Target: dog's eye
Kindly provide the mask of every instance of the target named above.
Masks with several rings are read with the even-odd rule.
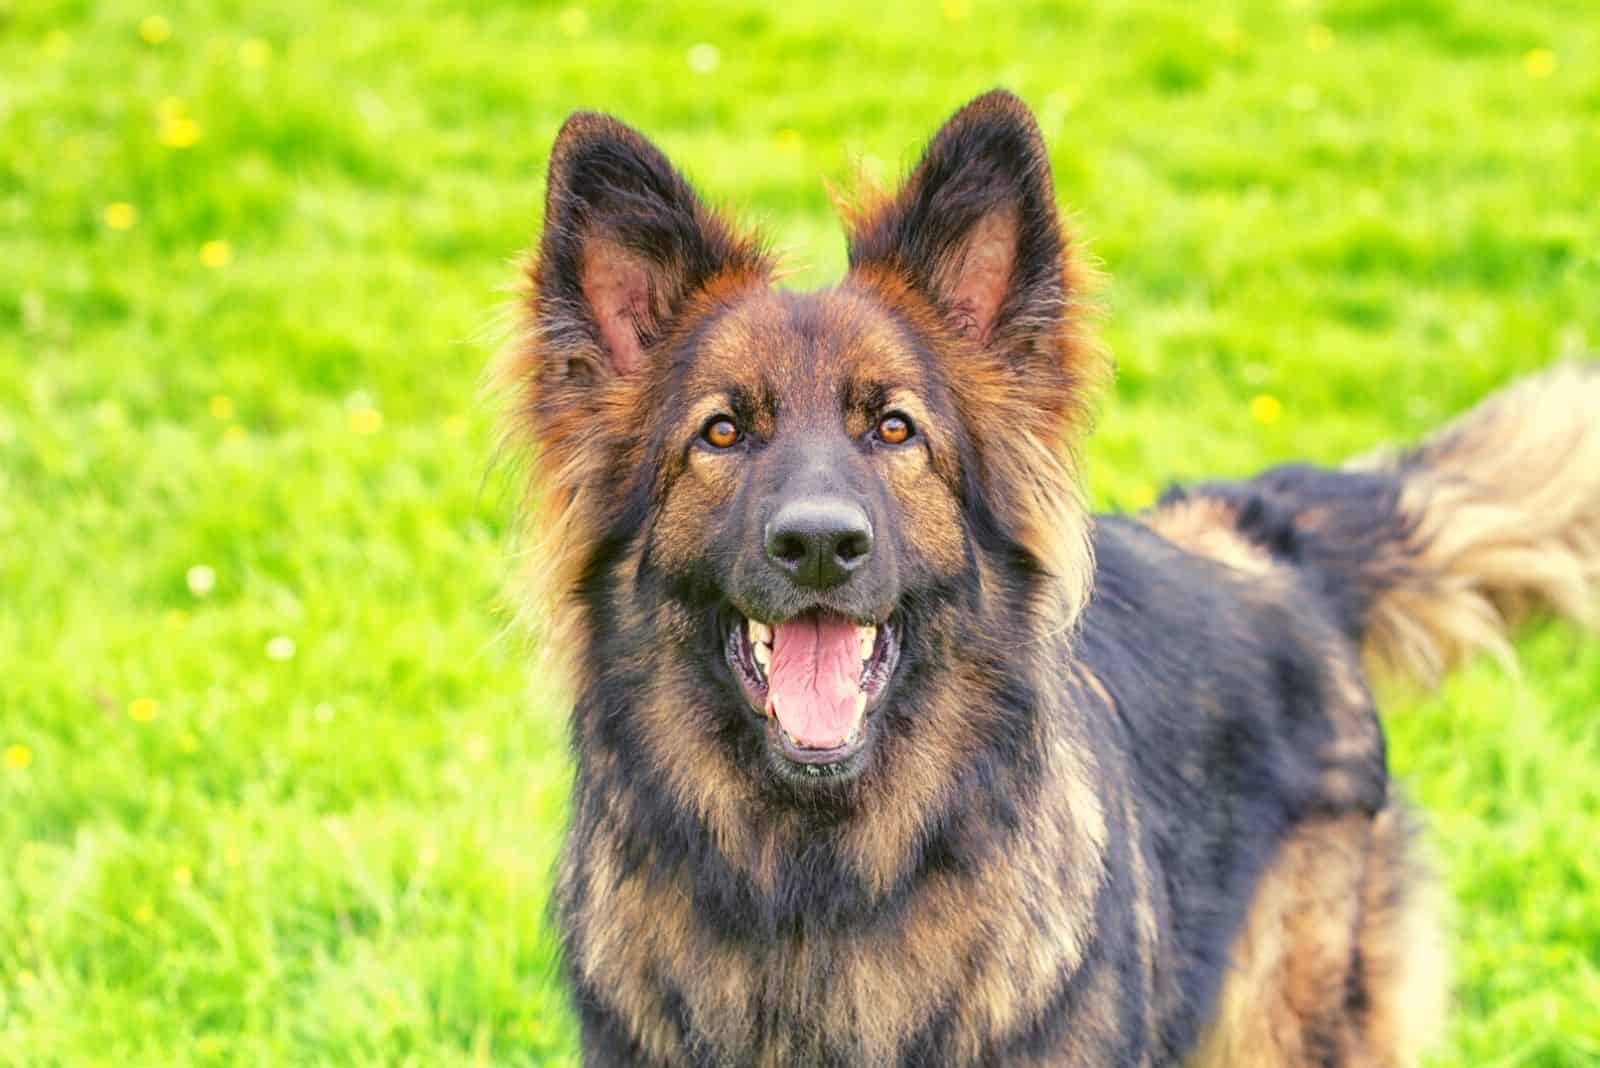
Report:
[[[737,426],[727,417],[717,417],[710,421],[703,430],[701,436],[706,443],[717,449],[728,449],[738,443],[742,436]]]
[[[891,413],[881,418],[875,429],[875,435],[882,442],[893,445],[901,444],[910,439],[915,431],[908,417],[898,413]]]

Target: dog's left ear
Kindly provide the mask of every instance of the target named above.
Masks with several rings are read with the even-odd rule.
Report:
[[[1026,361],[1027,349],[1049,344],[1072,300],[1066,248],[1056,208],[1048,159],[1040,131],[1028,107],[1011,93],[995,90],[973,101],[946,121],[895,198],[849,220],[849,263],[856,274],[885,270],[905,281],[931,303],[947,327],[985,349]]]

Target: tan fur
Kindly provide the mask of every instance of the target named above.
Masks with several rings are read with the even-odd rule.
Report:
[[[984,484],[1011,491],[1002,504],[1023,534],[1022,542],[1059,582],[1056,596],[1034,608],[1055,627],[1072,625],[1088,598],[1094,570],[1077,454],[1091,427],[1093,406],[1112,370],[1109,355],[1095,334],[1099,277],[1070,233],[1064,231],[1061,261],[1063,304],[1038,318],[1011,324],[1016,333],[1045,328],[1019,360],[1002,358],[995,350],[1007,340],[991,334],[989,306],[1000,261],[1016,252],[1015,215],[1003,210],[984,219],[961,247],[949,250],[945,262],[933,265],[932,275],[951,314],[946,314],[909,283],[897,265],[857,265],[845,283],[859,286],[898,310],[922,336],[938,339],[935,351],[967,425],[976,429]],[[927,174],[918,167],[895,194],[887,194],[863,179],[852,197],[834,196],[852,246],[883,219],[904,212],[920,195]],[[956,121],[976,121],[989,112],[1020,113],[1041,161],[1048,157],[1036,125],[1019,102],[994,96],[970,104]]]
[[[1446,985],[1435,901],[1427,900],[1427,880],[1414,870],[1401,813],[1393,806],[1372,819],[1358,813],[1335,819],[1303,822],[1282,845],[1268,871],[1259,879],[1245,925],[1232,948],[1232,965],[1210,1026],[1187,1068],[1307,1068],[1332,1062],[1350,1068],[1416,1068],[1422,1051],[1438,1034],[1444,1015]]]
[[[1137,931],[1141,994],[1146,1004],[1151,1003],[1156,997],[1157,969],[1156,949],[1160,936],[1159,921],[1155,911],[1154,901],[1157,891],[1142,850],[1135,849],[1131,851],[1134,892],[1133,905],[1138,927]],[[1139,841],[1142,835],[1139,807],[1130,793],[1123,798],[1125,832],[1130,841]],[[1145,1039],[1153,1045],[1157,1039],[1157,1016],[1150,1013],[1146,1018]],[[1086,783],[1084,789],[1092,789]]]
[[[904,532],[926,560],[953,573],[965,564],[966,548],[957,497],[960,476],[952,427],[941,426],[911,388],[923,373],[900,333],[890,328],[888,318],[858,294],[848,294],[829,305],[828,351],[820,359],[794,331],[783,329],[787,314],[774,294],[762,291],[744,294],[706,333],[686,388],[692,391],[714,390],[674,422],[678,437],[689,440],[708,417],[730,408],[722,389],[732,382],[749,396],[781,398],[787,411],[829,410],[832,395],[865,396],[875,387],[889,390],[889,408],[904,411],[933,448],[882,453],[877,460],[895,497]],[[700,518],[725,504],[737,488],[742,461],[737,455],[691,450],[684,473],[673,463],[661,474],[662,513],[655,526],[655,550],[661,563],[678,564],[700,557],[709,532]],[[846,412],[845,432],[857,437],[867,436],[878,414],[857,403]],[[771,412],[761,408],[748,432],[768,438],[778,431]]]
[[[590,232],[591,252],[609,246],[612,254],[590,259],[583,272],[621,299],[597,310],[600,339],[559,341],[544,334],[537,281],[542,255],[537,249],[523,264],[523,329],[502,351],[490,369],[491,383],[508,402],[503,432],[507,447],[527,454],[529,477],[521,512],[519,621],[533,634],[557,673],[571,684],[590,651],[571,592],[612,502],[604,498],[610,470],[637,468],[644,444],[635,436],[636,413],[648,407],[652,375],[628,372],[648,363],[654,347],[625,352],[619,367],[598,342],[631,324],[640,343],[639,327],[657,328],[664,304],[679,303],[679,322],[691,322],[749,290],[770,284],[774,262],[758,241],[737,232],[723,217],[696,202],[693,209],[697,231],[718,251],[722,269],[686,293],[680,264],[661,264],[644,283],[644,299],[639,299],[637,279],[618,287],[615,267],[626,276],[644,265],[601,232]],[[552,148],[546,192],[546,237],[552,225],[551,209],[566,197],[570,160],[596,138],[618,142],[646,155],[655,151],[639,133],[607,116],[580,112],[568,118]],[[601,269],[608,258],[613,270]]]
[[[1085,749],[1064,732],[1040,739],[1063,790],[1048,796],[1031,813],[1006,864],[986,864],[971,873],[939,875],[921,891],[904,921],[846,941],[795,940],[778,947],[746,947],[717,938],[696,919],[684,872],[677,881],[652,884],[644,872],[627,873],[613,848],[592,849],[586,857],[596,898],[575,968],[628,1012],[641,1046],[670,1060],[676,1038],[653,1002],[654,977],[667,976],[682,992],[694,1024],[736,1050],[751,1041],[751,979],[765,976],[767,998],[787,1006],[795,1018],[847,1024],[862,1039],[861,1064],[891,1063],[895,1048],[920,1025],[929,1008],[953,999],[957,1007],[951,1059],[967,1064],[980,1055],[983,1036],[1011,1031],[1039,1012],[1058,977],[1076,968],[1093,934],[1093,909],[1107,833],[1095,785],[1100,777]],[[1108,1033],[1118,1027],[1117,989],[1110,985],[1084,993]],[[1074,869],[1076,884],[1041,899],[1035,889],[1055,879],[1063,850],[1082,860]],[[767,1047],[752,1063],[761,1068],[786,1068],[796,1062],[790,1049]],[[1036,902],[1032,913],[1004,907],[1021,898]],[[885,840],[877,847],[900,848]]]
[[[1403,810],[1392,806],[1377,817],[1372,828],[1371,847],[1372,861],[1362,888],[1362,921],[1359,937],[1371,1008],[1366,1021],[1372,1048],[1391,1052],[1394,1064],[1406,1068],[1421,1063],[1424,1053],[1434,1048],[1442,1038],[1447,1015],[1450,986],[1450,958],[1445,940],[1448,897],[1420,860],[1421,848]]]
[[[563,380],[569,364],[595,363],[599,358],[593,344],[570,350],[554,348],[539,332],[537,315],[527,315],[523,332],[500,352],[489,372],[491,384],[507,401],[503,430],[508,449],[523,453],[529,461],[518,529],[518,621],[534,638],[553,671],[569,685],[578,685],[577,671],[588,659],[587,639],[571,593],[613,501],[607,494],[611,470],[636,468],[642,462],[643,444],[637,433],[637,412],[649,409],[650,375],[596,374],[598,380],[575,386]],[[692,299],[684,321],[691,321],[767,282],[767,265],[751,252],[751,261],[710,280]],[[532,284],[534,261],[524,265],[527,284],[521,296],[529,311],[537,307],[538,295]]]
[[[1416,525],[1410,540],[1398,550],[1418,572],[1379,599],[1370,614],[1365,651],[1376,666],[1432,685],[1448,669],[1479,650],[1512,664],[1507,629],[1535,610],[1548,609],[1588,625],[1596,624],[1596,588],[1600,581],[1600,367],[1572,363],[1522,380],[1493,396],[1431,437],[1413,454],[1378,453],[1353,462],[1354,469],[1401,469],[1407,472],[1401,507]]]
[[[933,307],[890,271],[857,269],[850,279],[907,317],[922,331],[947,340],[935,355],[947,366],[946,382],[967,425],[978,429],[980,480],[1009,494],[999,502],[1021,533],[1021,541],[1058,582],[1059,599],[1036,607],[1055,626],[1070,626],[1088,600],[1094,570],[1088,521],[1075,450],[1087,431],[1092,400],[1109,371],[1108,359],[1077,314],[1063,316],[1059,358],[1075,388],[1044,397],[1026,375],[979,350],[974,341],[952,330]],[[1090,287],[1092,276],[1069,257],[1070,286]]]
[[[1249,574],[1265,574],[1280,567],[1264,549],[1243,537],[1237,529],[1237,515],[1230,504],[1216,497],[1192,497],[1156,509],[1140,517],[1144,523],[1171,542],[1199,555],[1205,556]]]

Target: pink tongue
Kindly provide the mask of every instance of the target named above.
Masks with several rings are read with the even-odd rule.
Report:
[[[861,664],[860,643],[857,628],[848,621],[811,618],[775,625],[772,655],[768,673],[768,714],[774,714],[791,739],[803,748],[828,749],[842,745],[858,721]]]

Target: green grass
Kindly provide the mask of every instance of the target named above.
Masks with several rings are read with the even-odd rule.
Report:
[[[835,278],[844,254],[820,179],[899,172],[940,118],[977,91],[1005,83],[1035,104],[1050,138],[1060,193],[1110,277],[1105,328],[1121,370],[1090,452],[1097,501],[1137,507],[1170,477],[1239,474],[1287,457],[1331,461],[1383,439],[1411,437],[1511,378],[1600,338],[1600,25],[1590,1],[1303,0],[1269,4],[812,2],[728,10],[708,3],[624,5],[212,3],[162,9],[116,0],[0,0],[0,1065],[556,1065],[576,1062],[543,910],[568,782],[558,704],[529,678],[530,651],[502,605],[514,487],[477,387],[515,255],[537,229],[545,152],[566,111],[612,109],[657,137],[713,197],[768,228],[810,285]],[[1456,911],[1460,1006],[1440,1066],[1600,1065],[1600,643],[1548,625],[1522,640],[1523,680],[1480,664],[1432,698],[1389,703],[1394,765],[1427,810]],[[687,57],[697,43],[715,45],[716,69],[696,74]]]

